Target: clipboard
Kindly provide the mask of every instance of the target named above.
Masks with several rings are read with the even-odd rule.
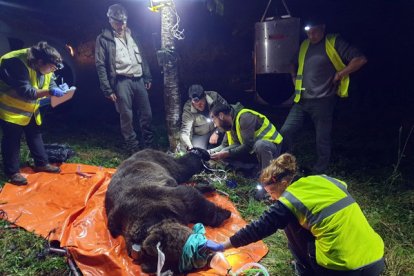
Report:
[[[76,90],[76,87],[71,87],[67,92],[66,94],[61,97],[51,96],[50,99],[50,103],[51,107],[55,107],[62,103],[63,103],[71,99],[73,96]]]

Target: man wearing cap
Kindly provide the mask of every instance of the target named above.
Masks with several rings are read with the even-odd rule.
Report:
[[[59,88],[54,81],[54,71],[63,68],[62,59],[58,51],[46,42],[41,42],[31,47],[10,52],[0,57],[0,123],[2,130],[1,150],[3,159],[4,173],[8,177],[10,182],[16,185],[27,185],[27,178],[20,173],[20,143],[23,132],[25,133],[26,141],[34,161],[34,170],[38,172],[60,173],[60,168],[49,164],[40,129],[42,121],[39,109],[41,99],[52,96],[61,97],[69,90],[68,84],[63,84]]]
[[[153,146],[152,113],[147,90],[151,89],[151,74],[147,63],[140,46],[136,37],[127,26],[127,13],[125,8],[117,3],[109,7],[107,14],[111,28],[105,28],[96,40],[95,57],[95,61],[101,89],[106,97],[115,103],[116,109],[120,115],[120,124],[121,130],[125,143],[126,150],[132,154],[140,149]],[[139,114],[139,121],[142,135],[143,145],[140,145],[141,139],[137,137],[134,127],[134,114]]]
[[[292,140],[296,133],[302,126],[306,115],[310,116],[315,127],[316,137],[316,147],[318,159],[312,169],[312,174],[319,174],[324,173],[328,166],[331,153],[331,133],[334,107],[337,99],[336,95],[340,97],[348,97],[349,75],[360,69],[367,61],[364,55],[357,49],[345,41],[339,36],[335,34],[329,34],[325,35],[325,24],[315,21],[315,23],[307,25],[305,29],[308,38],[302,42],[298,55],[297,66],[292,66],[291,72],[295,87],[294,103],[281,129],[288,151],[292,151]]]
[[[227,103],[216,91],[204,91],[204,88],[200,84],[195,84],[190,86],[188,91],[189,99],[185,104],[183,108],[182,123],[180,133],[180,138],[182,146],[186,149],[196,147],[206,149],[219,143],[219,139],[222,138],[222,134],[215,127],[209,116],[210,110],[212,106],[218,103],[227,104]]]

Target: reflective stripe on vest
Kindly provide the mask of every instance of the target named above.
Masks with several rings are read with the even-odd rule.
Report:
[[[238,112],[235,119],[236,129],[236,133],[240,144],[243,144],[243,140],[241,135],[240,124],[240,116],[244,113],[249,112],[257,116],[263,120],[262,126],[254,133],[255,137],[255,141],[260,140],[264,140],[278,144],[282,143],[283,138],[279,132],[277,131],[275,126],[270,122],[266,116],[260,113],[253,110],[247,109],[243,109]],[[229,145],[235,144],[232,137],[231,130],[226,132]]]
[[[4,81],[0,81],[0,118],[8,122],[24,126],[28,124],[34,114],[36,123],[40,125],[42,121],[41,116],[39,111],[40,99],[31,99],[25,98],[19,95],[16,90],[9,86]],[[3,60],[11,58],[19,58],[24,64],[28,70],[30,83],[35,89],[39,89],[38,79],[37,76],[37,72],[28,66],[27,61],[27,53],[28,49],[23,49],[10,52],[0,58],[0,65]],[[44,81],[42,86],[40,89],[48,89],[52,78],[53,72],[48,74],[44,75]]]
[[[345,193],[347,196],[332,204],[326,207],[317,213],[313,214],[303,203],[292,194],[288,191],[286,191],[281,195],[285,198],[305,217],[305,221],[303,225],[306,229],[310,230],[311,227],[322,221],[326,218],[343,209],[355,202],[353,198],[348,192],[345,186],[337,180],[333,178],[329,177],[325,175],[320,175],[329,181],[334,184]]]
[[[309,39],[305,39],[302,43],[300,47],[298,62],[298,69],[296,78],[295,83],[295,95],[294,102],[299,102],[301,96],[301,92],[306,89],[302,88],[303,70],[305,57],[309,46]],[[328,34],[325,39],[325,48],[327,55],[337,71],[341,71],[342,69],[346,67],[335,48],[334,47],[337,35],[335,34]],[[341,97],[347,97],[348,93],[349,81],[350,81],[349,76],[345,76],[341,81],[338,87],[337,95]]]

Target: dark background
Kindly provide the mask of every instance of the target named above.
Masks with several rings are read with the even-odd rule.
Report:
[[[414,123],[414,94],[412,80],[414,2],[409,0],[330,0],[286,0],[292,16],[302,18],[320,17],[325,20],[328,32],[339,33],[347,40],[359,48],[368,57],[368,63],[351,77],[350,98],[339,101],[335,116],[334,139],[334,160],[359,156],[356,160],[370,166],[391,166],[396,163],[399,144],[403,143]],[[231,102],[239,101],[268,115],[280,129],[289,109],[281,106],[255,104],[253,94],[245,91],[253,88],[253,69],[252,54],[254,39],[254,25],[262,16],[268,1],[262,0],[224,0],[224,12],[222,16],[208,10],[206,2],[201,0],[176,0],[176,7],[181,20],[180,28],[185,30],[185,40],[175,41],[179,58],[179,77],[183,103],[187,98],[186,92],[190,84],[200,83],[208,90],[218,91]],[[45,33],[72,45],[76,49],[77,93],[72,101],[56,108],[51,118],[79,128],[118,124],[118,117],[112,104],[102,96],[95,69],[93,54],[95,39],[107,22],[106,13],[108,6],[118,2],[101,0],[45,1],[18,0],[14,1],[0,1],[0,19],[14,29]],[[140,33],[153,75],[153,87],[150,94],[156,124],[164,125],[162,73],[154,54],[160,43],[160,15],[149,11],[147,1],[118,1],[128,9],[129,15],[128,26]],[[412,170],[414,149],[412,136],[406,148],[402,168],[408,172]],[[280,1],[273,0],[267,15],[272,16],[286,14]],[[260,92],[265,98],[280,97],[277,87],[266,86]]]

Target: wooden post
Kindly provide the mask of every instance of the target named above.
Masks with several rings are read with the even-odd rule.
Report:
[[[163,65],[164,83],[164,97],[167,129],[170,151],[176,152],[179,142],[180,121],[181,113],[181,99],[178,84],[178,78],[177,61],[175,53],[175,48],[174,37],[171,31],[171,27],[176,23],[171,5],[175,5],[173,1],[171,1],[167,4],[160,8],[161,18],[161,49],[169,52],[173,55],[168,55]]]

